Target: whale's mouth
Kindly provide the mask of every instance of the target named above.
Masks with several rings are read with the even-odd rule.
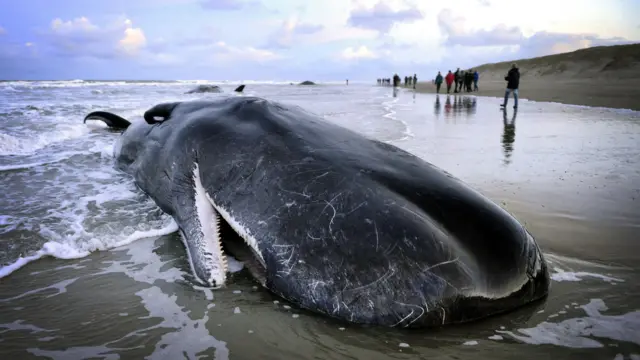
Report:
[[[223,256],[230,255],[243,263],[254,277],[258,281],[264,286],[266,283],[266,266],[256,240],[244,227],[235,220],[231,214],[221,207],[216,204],[207,193],[206,197],[217,215],[218,231],[217,237],[219,240],[219,248],[222,252]],[[225,269],[225,273],[229,271],[226,259],[224,262]]]
[[[193,273],[199,281],[215,288],[219,288],[225,284],[229,270],[227,255],[231,255],[244,264],[257,281],[264,286],[266,282],[266,266],[256,240],[245,227],[240,224],[228,211],[214,202],[207,192],[202,183],[198,165],[196,164],[193,176],[194,186],[195,214],[196,220],[191,222],[195,227],[192,231],[188,231],[183,235]]]
[[[239,261],[243,263],[244,266],[250,273],[262,286],[266,286],[266,269],[262,262],[260,257],[252,247],[243,240],[237,232],[233,230],[232,226],[223,219],[221,219],[219,229],[219,234],[221,242],[221,247],[223,254],[232,256]]]

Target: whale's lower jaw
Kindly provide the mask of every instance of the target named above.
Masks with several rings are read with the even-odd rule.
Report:
[[[190,231],[181,230],[182,238],[186,248],[192,271],[197,281],[207,286],[217,288],[225,285],[227,277],[228,267],[226,256],[223,250],[223,243],[233,242],[233,248],[248,247],[257,260],[258,266],[264,269],[265,263],[256,240],[248,230],[243,226],[225,209],[214,202],[202,184],[199,164],[195,163],[193,174],[194,213],[196,218],[188,222],[190,226],[198,228]],[[236,234],[220,232],[221,221],[225,221]],[[260,269],[253,269],[252,273],[256,276],[260,273]],[[236,244],[241,238],[244,244]]]

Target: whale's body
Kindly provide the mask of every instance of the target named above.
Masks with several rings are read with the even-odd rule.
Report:
[[[347,321],[388,326],[420,327],[468,321],[517,308],[547,295],[550,278],[544,258],[532,236],[513,216],[450,174],[397,147],[370,139],[331,123],[302,109],[254,97],[233,97],[214,100],[158,104],[145,113],[145,122],[132,123],[121,136],[115,152],[117,166],[134,177],[135,183],[178,223],[197,279],[216,287],[225,283],[227,269],[221,246],[219,224],[229,225],[252,251],[259,282],[272,292],[301,307]],[[86,118],[99,118],[116,125],[127,121],[113,114],[101,112]]]

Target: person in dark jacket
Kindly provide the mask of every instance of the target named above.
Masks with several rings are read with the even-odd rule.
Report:
[[[507,82],[507,86],[504,98],[504,103],[500,106],[506,108],[508,102],[509,94],[513,93],[515,105],[514,103],[514,109],[517,109],[518,105],[518,92],[520,76],[519,70],[514,62],[505,79]]]
[[[443,81],[443,77],[439,71],[435,79],[436,88],[436,92],[439,93],[440,89],[441,86]]]
[[[458,86],[459,88],[461,77],[460,70],[459,68],[455,71],[454,75],[454,79],[455,83],[454,93],[458,93]]]
[[[473,75],[472,70],[469,70],[465,72],[465,91],[467,92],[471,92],[471,88],[473,79]]]
[[[417,78],[417,74],[414,73],[412,81],[413,86],[414,90],[416,88]]]
[[[479,90],[478,86],[479,74],[477,70],[473,73],[474,92]]]

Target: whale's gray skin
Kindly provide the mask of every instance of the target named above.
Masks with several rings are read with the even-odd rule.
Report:
[[[193,89],[186,92],[185,94],[200,93],[222,93],[223,91],[219,86],[215,85],[198,85],[197,87]],[[244,89],[245,85],[241,85],[235,89],[234,92],[242,92]]]
[[[144,114],[145,122],[135,122],[123,132],[115,149],[116,166],[133,176],[137,185],[178,222],[196,277],[214,287],[225,282],[226,267],[221,252],[218,225],[226,222],[252,249],[262,276],[257,279],[270,291],[303,308],[354,323],[407,327],[422,327],[469,321],[514,309],[547,296],[550,284],[547,264],[535,240],[516,219],[500,207],[450,174],[395,146],[373,140],[329,122],[303,109],[255,97],[232,97],[206,101],[177,102],[155,105]],[[127,120],[110,120],[110,124],[124,124]]]

